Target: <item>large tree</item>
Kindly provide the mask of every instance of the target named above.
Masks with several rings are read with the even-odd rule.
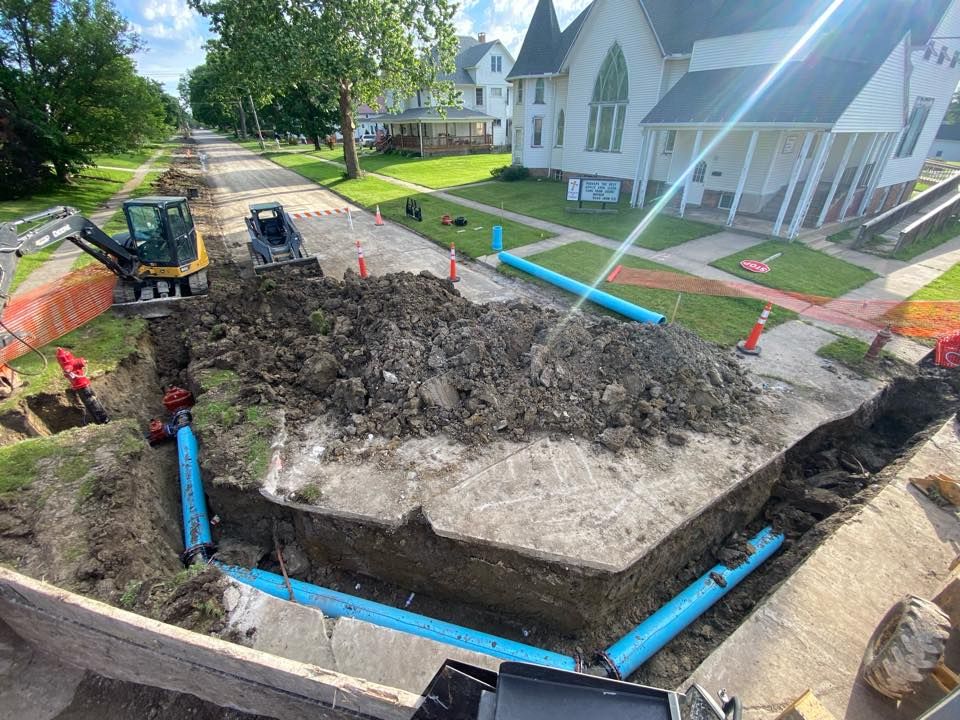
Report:
[[[141,44],[108,0],[0,0],[0,126],[0,166],[3,170],[5,190],[22,189],[32,181],[40,180],[48,163],[63,182],[75,168],[90,162],[93,153],[128,149],[168,131],[164,94],[159,85],[137,75],[131,57]]]
[[[456,5],[448,0],[283,0],[191,0],[191,4],[210,19],[220,47],[230,56],[230,65],[242,74],[253,92],[284,95],[290,87],[330,93],[336,98],[344,149],[344,159],[349,177],[361,175],[354,139],[354,114],[357,103],[376,104],[377,98],[390,89],[396,99],[411,95],[418,89],[428,89],[439,105],[454,105],[453,85],[438,78],[452,70],[457,43],[452,21]]]

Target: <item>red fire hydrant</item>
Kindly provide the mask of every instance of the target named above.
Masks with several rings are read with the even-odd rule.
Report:
[[[75,356],[69,351],[63,348],[57,348],[56,357],[65,377],[69,381],[71,389],[77,393],[84,406],[98,424],[103,424],[110,421],[105,409],[98,399],[90,386],[91,381],[86,375],[87,362],[84,358]]]

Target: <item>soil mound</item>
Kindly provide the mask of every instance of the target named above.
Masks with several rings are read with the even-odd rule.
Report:
[[[479,305],[462,298],[450,282],[427,274],[396,273],[364,280],[348,272],[343,281],[305,276],[293,270],[263,279],[218,282],[208,297],[191,306],[191,322],[185,338],[192,369],[219,368],[236,372],[241,382],[241,402],[284,405],[291,427],[324,414],[343,431],[344,443],[370,434],[388,437],[427,436],[442,432],[466,444],[481,444],[499,438],[518,440],[533,432],[553,432],[596,439],[615,452],[645,436],[665,435],[673,444],[685,443],[684,429],[736,437],[745,413],[755,411],[745,372],[719,348],[678,326],[647,326],[594,315],[566,315],[522,301]]]

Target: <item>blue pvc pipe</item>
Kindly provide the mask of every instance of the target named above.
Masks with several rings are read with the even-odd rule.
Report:
[[[496,225],[492,227],[492,251],[500,251],[503,249],[502,226]]]
[[[653,324],[663,324],[667,321],[664,316],[587,285],[568,277],[506,252],[499,252],[498,259],[505,264],[511,266],[577,295],[582,296],[599,305],[638,322]]]
[[[468,650],[485,654],[505,660],[531,663],[575,672],[578,664],[574,658],[423,616],[300,581],[291,578],[289,582],[295,601],[316,608],[329,617],[349,617]],[[273,596],[287,600],[291,598],[283,576],[257,569],[247,569],[215,562],[225,574]]]
[[[758,533],[750,542],[755,550],[743,564],[731,569],[724,565],[718,565],[700,578],[617,642],[608,648],[601,658],[615,677],[624,678],[630,675],[692,622],[777,551],[784,542],[783,534],[774,534],[772,528],[768,527]]]
[[[212,539],[208,513],[199,464],[199,453],[197,440],[190,426],[185,424],[177,430],[176,437],[178,453],[184,536],[184,557],[188,558],[212,546]]]

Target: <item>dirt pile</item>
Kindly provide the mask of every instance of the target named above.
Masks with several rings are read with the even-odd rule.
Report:
[[[553,432],[595,439],[615,452],[648,436],[665,435],[670,442],[684,444],[687,430],[738,438],[746,413],[755,411],[747,377],[731,357],[684,328],[645,326],[592,315],[565,316],[523,301],[479,306],[461,297],[449,282],[427,274],[398,273],[364,280],[349,272],[343,281],[309,277],[290,272],[265,279],[218,283],[200,305],[191,307],[191,316],[200,320],[184,334],[193,371],[212,367],[237,372],[242,383],[240,402],[285,406],[289,429],[325,413],[341,429],[344,445],[371,434],[385,437],[428,436],[442,432],[466,444],[478,444],[501,438],[518,440],[534,432]]]

